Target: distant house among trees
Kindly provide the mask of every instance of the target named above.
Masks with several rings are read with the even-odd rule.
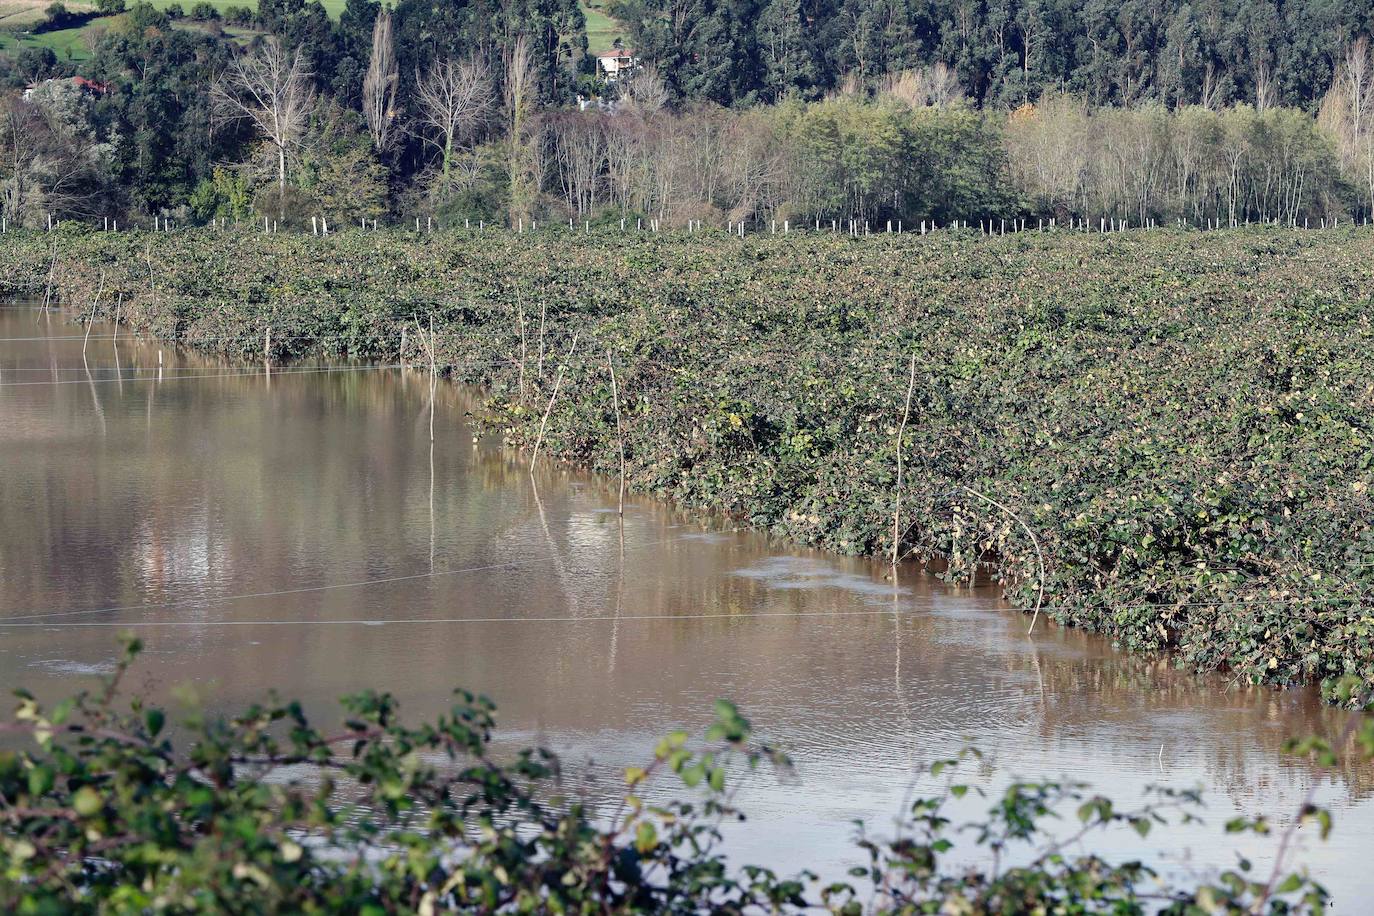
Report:
[[[97,82],[78,75],[67,79],[51,79],[32,84],[26,87],[23,92],[23,98],[26,102],[31,100],[35,91],[41,86],[54,83],[64,83],[85,94],[100,96],[109,92],[108,84]]]
[[[638,63],[629,49],[618,48],[597,57],[598,71],[609,81],[613,82],[634,69]]]

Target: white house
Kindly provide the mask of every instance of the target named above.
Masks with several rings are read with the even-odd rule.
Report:
[[[631,51],[627,49],[617,49],[597,57],[599,70],[607,80],[613,82],[633,69],[638,64]]]

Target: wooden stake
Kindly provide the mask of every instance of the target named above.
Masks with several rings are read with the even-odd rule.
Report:
[[[903,449],[902,442],[909,419],[916,375],[916,354],[913,350],[910,362],[909,384],[906,395],[904,411],[896,442],[897,458],[897,471],[891,552],[891,563],[894,580],[896,576],[899,557],[901,508],[903,480]]]
[[[103,287],[105,274],[102,269],[100,276],[97,292],[93,300],[92,307],[83,339],[83,347],[82,351],[83,363],[85,359],[88,339],[93,322],[100,297],[103,291]]]
[[[613,403],[615,412],[619,454],[619,467],[620,473],[618,503],[618,516],[623,518],[623,511],[625,487],[625,448],[622,421],[618,400],[618,385],[609,347],[606,352],[608,368],[612,385]]]
[[[430,443],[434,442],[435,403],[437,392],[437,365],[436,361],[433,319],[432,312],[429,319],[428,351],[429,351],[431,373],[430,380]]]

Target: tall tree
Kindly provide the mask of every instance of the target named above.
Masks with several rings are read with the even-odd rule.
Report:
[[[539,189],[534,184],[534,158],[532,122],[537,101],[536,76],[526,36],[521,34],[513,42],[505,57],[505,101],[507,121],[507,161],[510,194],[509,217],[512,224],[529,219],[532,206]]]
[[[804,30],[800,0],[769,0],[758,21],[758,49],[762,59],[763,83],[768,98],[776,100],[793,91],[805,92],[815,85],[817,79],[816,66],[811,47]]]
[[[452,163],[459,144],[475,135],[481,124],[490,113],[492,105],[491,86],[482,66],[474,61],[443,60],[434,62],[426,74],[416,74],[414,96],[417,108],[417,117],[423,138],[438,147],[441,154],[442,185],[446,189],[451,186]]]
[[[383,9],[378,12],[374,25],[369,65],[363,83],[363,111],[374,150],[379,153],[386,151],[391,143],[393,126],[397,117],[396,104],[399,74],[392,29],[392,18],[389,11]]]
[[[278,164],[278,190],[284,208],[289,159],[301,143],[314,103],[311,75],[305,64],[302,49],[289,53],[278,39],[268,39],[258,50],[235,59],[215,88],[215,94],[230,117],[248,120],[273,146]]]

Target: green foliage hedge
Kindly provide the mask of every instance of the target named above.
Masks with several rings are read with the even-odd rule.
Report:
[[[348,232],[324,238],[222,233],[9,235],[0,255],[0,288],[42,290],[52,260],[55,287],[77,314],[115,310],[137,329],[236,357],[262,359],[263,328],[270,324],[275,358],[341,354],[427,365],[417,330],[435,318],[440,366],[456,380],[484,386],[489,396],[479,426],[521,448],[533,445],[562,361],[578,336],[544,435],[543,454],[618,474],[619,454],[607,359],[617,368],[630,486],[797,541],[847,553],[886,553],[893,525],[897,440],[913,353],[917,372],[903,447],[902,551],[959,578],[992,561],[1012,601],[1029,610],[1044,593],[1042,617],[1103,632],[1129,651],[1173,651],[1183,666],[1229,670],[1246,683],[1332,682],[1346,674],[1374,684],[1374,540],[1370,499],[1374,362],[1369,293],[1374,276],[1374,234],[1358,229],[1309,233],[1268,228],[1217,233],[1029,234],[989,239],[966,233],[869,237],[596,234],[543,229],[523,234]],[[1044,583],[1032,537],[1044,551]]]

